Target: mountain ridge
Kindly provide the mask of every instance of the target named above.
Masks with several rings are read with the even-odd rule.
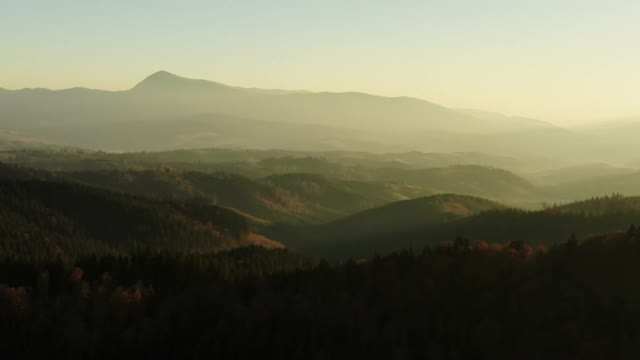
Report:
[[[44,142],[117,152],[201,147],[286,148],[293,150],[348,150],[378,152],[419,150],[429,152],[461,152],[478,151],[540,157],[554,157],[569,145],[582,150],[566,155],[579,160],[603,160],[596,142],[585,142],[584,136],[556,126],[532,126],[530,119],[497,115],[472,116],[426,100],[405,96],[389,97],[356,92],[310,92],[302,90],[278,90],[237,87],[207,80],[185,78],[165,71],[159,71],[148,76],[128,90],[110,91],[76,87],[62,90],[25,89],[0,92],[0,128],[21,133]],[[337,128],[325,131],[319,142],[312,129],[291,129],[291,124],[301,127],[319,125]],[[347,142],[344,138],[344,131],[352,131]]]

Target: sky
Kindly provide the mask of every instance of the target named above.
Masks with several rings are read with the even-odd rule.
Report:
[[[357,91],[387,96],[412,96],[453,108],[472,108],[537,118],[563,125],[640,116],[640,1],[507,0],[387,1],[365,0],[172,1],[154,0],[64,1],[0,0],[0,87],[8,89],[39,87],[58,89],[78,86],[111,90],[128,89],[156,70],[164,70],[186,77],[201,78],[238,86],[325,91]]]

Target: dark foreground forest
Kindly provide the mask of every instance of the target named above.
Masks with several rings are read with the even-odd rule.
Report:
[[[0,261],[0,315],[0,352],[8,359],[18,356],[68,358],[108,358],[245,359],[249,358],[308,359],[637,359],[640,355],[640,286],[640,233],[633,227],[626,231],[583,239],[572,238],[556,246],[533,248],[522,241],[496,245],[459,238],[454,242],[426,248],[420,252],[401,252],[333,266],[323,261],[315,262],[282,249],[240,248],[212,255],[182,254],[165,250],[142,250],[130,255],[101,255],[74,257],[60,254],[50,257],[7,256]]]
[[[114,358],[233,359],[261,358],[294,359],[640,359],[640,231],[630,224],[640,222],[640,196],[611,195],[524,211],[474,194],[509,188],[513,195],[537,196],[541,190],[518,177],[498,169],[460,166],[401,171],[400,178],[417,177],[411,184],[384,178],[397,170],[369,169],[369,176],[385,174],[382,178],[351,178],[367,171],[311,158],[275,158],[257,163],[230,163],[224,166],[244,167],[251,176],[211,169],[197,161],[175,164],[136,160],[153,154],[124,155],[26,151],[4,155],[38,160],[35,169],[14,164],[0,164],[0,339],[0,352],[5,358],[108,359]],[[295,173],[324,163],[322,172],[335,174]],[[112,164],[114,169],[92,169],[95,164]]]

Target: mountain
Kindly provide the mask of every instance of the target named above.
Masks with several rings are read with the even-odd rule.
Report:
[[[482,121],[482,123],[490,126],[493,128],[497,128],[503,131],[508,131],[528,129],[548,128],[552,128],[555,126],[550,123],[536,119],[517,116],[510,116],[495,112],[491,112],[474,109],[455,109],[456,111],[476,118]]]
[[[548,186],[543,189],[547,196],[561,202],[590,198],[596,196],[603,196],[615,194],[620,194],[628,196],[633,196],[640,195],[640,171],[636,171],[631,172],[627,172],[621,175],[612,175],[581,179],[561,184]]]
[[[199,93],[232,91],[236,90],[233,87],[207,80],[189,79],[164,71],[159,71],[152,74],[129,90],[136,93],[146,93],[153,92],[160,93],[167,92],[171,94],[178,93],[190,93],[188,92]]]
[[[529,164],[542,164],[557,168],[588,162],[602,162],[620,166],[636,166],[639,158],[627,150],[634,144],[638,121],[611,121],[598,126],[561,128],[539,120],[469,109],[452,109],[422,100],[408,97],[387,97],[351,92],[342,93],[295,91],[236,87],[211,81],[184,78],[161,70],[149,76],[129,90],[111,91],[77,88],[61,90],[29,89],[0,91],[0,130],[26,142],[52,144],[122,152],[223,147],[236,147],[260,149],[286,149],[306,151],[350,151],[384,153],[400,153],[417,150],[432,153],[454,152],[463,153],[507,154]]]
[[[184,78],[162,71],[150,75],[128,92],[147,99],[152,98],[169,96],[174,103],[188,104],[202,112],[210,112],[245,118],[280,122],[333,125],[347,128],[366,129],[388,125],[391,120],[400,122],[398,125],[429,129],[435,126],[461,130],[466,127],[472,125],[467,117],[447,108],[421,100],[404,97],[392,98],[352,92],[346,93],[334,93],[326,92],[320,93],[275,91],[263,91],[229,86],[209,81]]]
[[[54,91],[43,89],[26,89],[0,92],[0,129],[45,142],[96,149],[120,151],[160,150],[207,147],[284,148],[302,150],[348,150],[386,152],[398,152],[412,150],[475,152],[484,148],[487,152],[498,153],[505,148],[523,153],[545,148],[520,148],[510,140],[516,135],[504,132],[530,131],[532,120],[514,117],[496,121],[483,116],[457,111],[419,99],[404,97],[385,97],[359,93],[342,93],[269,90],[236,87],[205,80],[189,79],[161,71],[151,75],[129,90],[107,91],[79,88]],[[543,127],[545,131],[556,131],[555,127]]]
[[[636,118],[618,119],[614,118],[599,122],[572,127],[571,131],[590,144],[593,150],[590,161],[605,162],[618,167],[627,167],[640,168],[640,159],[635,152],[631,151],[637,144],[637,135],[640,130],[640,119]],[[606,158],[602,156],[606,154]]]
[[[532,173],[528,173],[524,176],[539,185],[546,186],[558,185],[596,179],[608,177],[614,177],[632,174],[638,170],[626,167],[620,167],[602,163],[586,163],[563,167],[548,169]]]
[[[634,135],[640,128],[640,118],[631,118],[617,119],[615,118],[597,122],[574,127],[574,131],[590,135],[596,138],[600,136],[608,136],[617,138],[620,141],[626,144],[631,144],[637,139]]]

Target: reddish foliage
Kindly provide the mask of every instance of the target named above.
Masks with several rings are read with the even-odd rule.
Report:
[[[521,250],[521,254],[526,258],[528,258],[534,255],[534,250],[530,245],[526,244],[524,244],[522,249]]]
[[[623,241],[627,240],[628,237],[626,232],[624,231],[616,231],[609,236],[608,241],[617,242]]]
[[[74,284],[80,284],[83,278],[84,273],[83,269],[79,268],[80,267],[75,267],[71,272],[69,277],[70,281]]]
[[[541,255],[545,255],[549,253],[549,248],[546,246],[540,246],[537,250],[537,254]]]
[[[505,245],[504,244],[496,243],[491,243],[489,246],[489,250],[495,252],[501,252],[505,249]]]
[[[489,244],[486,242],[481,240],[477,240],[472,243],[472,247],[474,250],[485,251],[489,250],[490,248]]]
[[[502,251],[512,257],[515,257],[519,255],[519,251],[513,248],[508,248]]]
[[[23,314],[26,310],[28,305],[29,299],[27,290],[23,287],[9,287],[4,290],[3,295],[15,313],[19,315]]]
[[[117,304],[131,304],[140,303],[143,299],[143,294],[139,286],[134,288],[124,289],[116,289],[116,293],[115,293],[113,301]]]

